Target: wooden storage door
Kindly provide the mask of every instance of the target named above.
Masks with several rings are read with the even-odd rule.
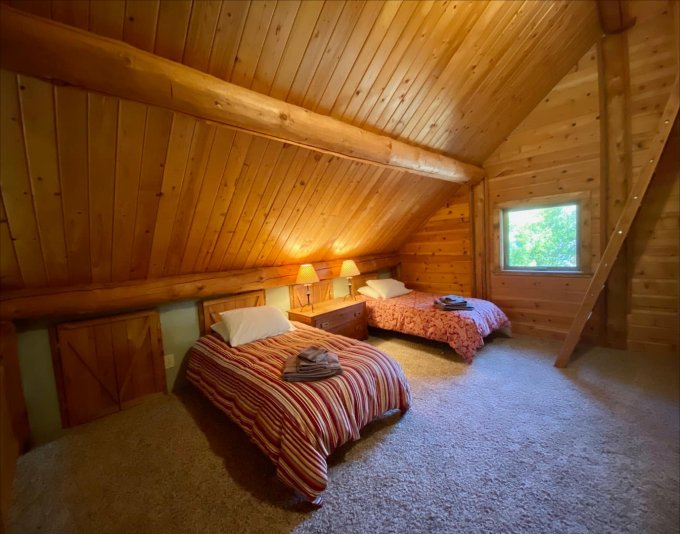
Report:
[[[158,313],[132,317],[124,321],[117,322],[112,325],[114,356],[118,386],[119,399],[122,409],[137,403],[147,395],[166,391],[166,385],[161,338],[160,325]]]
[[[60,324],[56,329],[57,347],[57,373],[60,378],[60,393],[63,422],[65,426],[77,425],[120,410],[137,403],[148,395],[166,391],[159,317],[157,311],[130,314],[87,321]]]

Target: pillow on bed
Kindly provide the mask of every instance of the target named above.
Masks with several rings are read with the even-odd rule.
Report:
[[[383,279],[369,280],[366,282],[368,286],[377,291],[383,299],[390,298],[410,293],[412,290],[406,288],[403,282],[389,278]]]
[[[220,315],[227,329],[229,342],[233,348],[250,342],[280,334],[291,330],[292,326],[280,310],[272,306],[260,306],[254,307],[240,308],[223,312]]]
[[[379,299],[382,298],[380,294],[375,290],[368,286],[363,286],[359,288],[356,291],[363,295],[367,297],[375,299]]]
[[[229,342],[229,333],[225,323],[222,321],[211,325],[211,330],[219,335],[225,342]]]

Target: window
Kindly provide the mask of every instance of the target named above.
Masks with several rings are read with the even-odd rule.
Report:
[[[577,194],[567,194],[554,197],[527,201],[506,203],[498,206],[498,240],[499,260],[498,265],[501,271],[587,272],[586,266],[589,259],[589,216],[587,199]]]

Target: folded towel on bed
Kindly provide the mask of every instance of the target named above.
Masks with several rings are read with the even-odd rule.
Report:
[[[463,297],[456,295],[445,295],[447,296],[438,297],[434,299],[434,305],[437,309],[445,311],[472,310],[472,306],[469,306],[467,302]]]
[[[435,301],[434,305],[437,309],[445,311],[473,310],[474,308],[465,302],[461,304],[445,304],[439,301]]]
[[[447,295],[439,297],[434,301],[438,301],[444,304],[466,304],[467,302],[464,297],[456,295]]]
[[[342,373],[342,371],[337,354],[315,347],[309,347],[299,354],[288,357],[285,363],[283,373],[283,379],[290,382],[299,381],[310,381],[319,380],[337,375]]]

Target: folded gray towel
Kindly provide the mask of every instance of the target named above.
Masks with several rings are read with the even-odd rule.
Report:
[[[310,361],[302,358],[301,353],[297,355],[289,356],[285,363],[283,373],[283,379],[290,382],[299,381],[309,381],[318,380],[341,374],[342,371],[337,354],[323,350],[323,354],[316,354],[314,357],[316,361]],[[309,354],[306,348],[303,353]]]
[[[325,354],[326,354],[326,350],[322,348],[312,346],[307,348],[300,352],[297,356],[300,360],[311,362],[326,361]]]

